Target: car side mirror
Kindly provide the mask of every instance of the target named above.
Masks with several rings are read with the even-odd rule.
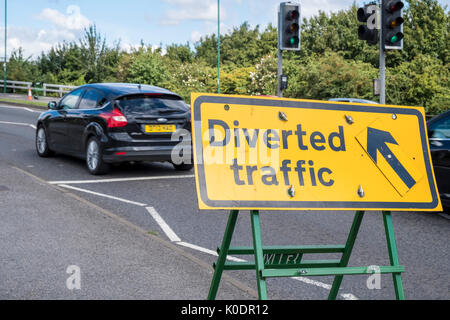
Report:
[[[48,104],[48,109],[55,110],[58,108],[58,105],[56,101],[50,101]]]

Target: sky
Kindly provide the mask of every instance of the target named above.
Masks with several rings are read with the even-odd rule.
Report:
[[[188,42],[192,45],[203,36],[217,32],[217,0],[57,0],[0,0],[0,56],[4,57],[4,34],[5,12],[4,3],[7,1],[7,48],[8,54],[15,49],[22,48],[25,55],[34,57],[63,41],[77,41],[82,35],[85,28],[92,24],[96,25],[97,29],[107,40],[109,44],[120,40],[121,47],[126,50],[139,46],[142,41],[147,45],[164,48],[171,44],[184,44]],[[252,26],[260,25],[263,30],[269,22],[276,26],[276,13],[280,0],[220,0],[221,20],[221,34],[226,33],[246,21]],[[302,0],[301,5],[301,17],[310,17],[319,11],[332,12],[349,8],[353,2],[363,5],[364,1],[355,0]],[[450,0],[440,0],[441,4],[449,6]]]

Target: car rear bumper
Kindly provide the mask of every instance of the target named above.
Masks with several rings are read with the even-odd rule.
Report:
[[[152,147],[125,147],[105,149],[103,156],[103,160],[108,163],[113,163],[131,161],[172,161],[172,152],[175,146],[154,146]]]
[[[449,212],[450,212],[450,198],[446,195],[441,195],[441,202],[443,206],[444,210],[444,211]]]

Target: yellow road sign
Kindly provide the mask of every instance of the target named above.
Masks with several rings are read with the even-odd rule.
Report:
[[[423,108],[286,99],[267,97],[234,96],[193,93],[191,102],[192,110],[195,172],[199,207],[203,209],[238,209],[293,210],[303,209],[320,210],[334,209],[339,210],[401,210],[440,211],[441,207],[434,176],[429,149]]]

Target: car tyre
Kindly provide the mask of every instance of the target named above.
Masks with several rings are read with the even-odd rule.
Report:
[[[41,124],[36,131],[36,138],[35,140],[36,150],[39,156],[45,158],[50,157],[54,155],[54,153],[49,147],[47,134],[45,129]]]
[[[92,175],[102,175],[108,172],[111,166],[103,161],[103,150],[102,145],[99,140],[95,137],[91,137],[88,141],[86,147],[86,164],[89,171]]]

